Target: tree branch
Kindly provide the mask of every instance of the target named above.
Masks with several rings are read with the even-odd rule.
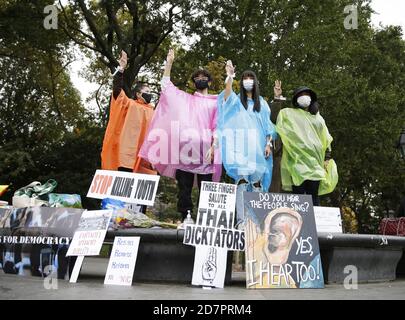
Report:
[[[109,51],[107,46],[98,30],[93,17],[91,13],[88,9],[84,1],[85,0],[77,0],[80,7],[83,13],[85,19],[87,23],[95,38],[96,44],[101,50],[101,54],[103,54],[109,61],[111,72],[113,69],[113,67],[118,65],[118,63],[114,57],[111,51]]]
[[[59,4],[62,10],[64,16],[66,20],[66,23],[68,28],[80,33],[81,34],[85,37],[92,41],[93,42],[95,42],[95,39],[93,37],[79,29],[74,27],[70,24],[67,22],[70,20],[63,5],[62,6],[61,0],[59,0]]]
[[[106,4],[106,10],[108,19],[110,24],[115,32],[117,36],[117,38],[121,48],[124,49],[125,49],[125,45],[124,38],[121,28],[119,26],[118,21],[116,15],[116,10],[115,12],[111,2],[107,1]]]

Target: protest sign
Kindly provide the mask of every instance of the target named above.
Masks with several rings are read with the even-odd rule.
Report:
[[[85,256],[90,256],[99,255],[105,237],[107,232],[108,226],[112,216],[112,210],[98,210],[96,211],[84,211],[79,222],[78,228],[74,235],[66,256],[78,256],[70,279],[71,284],[76,282]]]
[[[244,250],[245,244],[244,233],[233,228],[234,223],[236,192],[236,185],[210,182],[202,182],[197,219],[195,225],[186,225],[183,243],[189,245],[196,246],[192,283],[194,285],[210,286],[223,288],[226,270],[228,249],[237,251]]]
[[[106,275],[105,277],[104,284],[119,285],[123,285],[128,286],[132,285],[132,280],[134,273],[135,266],[136,262],[140,239],[140,237],[115,237],[113,246]]]
[[[97,170],[88,191],[87,197],[100,199],[109,198],[120,200],[129,203],[151,206],[153,206],[157,190],[160,176],[156,175],[150,175],[116,171],[102,170]]]
[[[246,222],[246,266],[247,288],[323,288],[324,284],[318,240],[311,196],[307,195],[257,193],[243,192]]]
[[[112,214],[112,210],[97,210],[95,211],[85,211],[82,215],[77,229],[73,237],[71,244],[67,253],[67,256],[86,256],[99,255],[107,230]]]

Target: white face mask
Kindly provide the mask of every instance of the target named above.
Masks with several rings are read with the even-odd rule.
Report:
[[[254,86],[254,80],[252,79],[247,79],[243,80],[243,86],[246,91],[252,91]]]
[[[310,96],[307,96],[306,95],[298,97],[297,102],[300,107],[305,108],[309,107],[311,103],[312,100]]]

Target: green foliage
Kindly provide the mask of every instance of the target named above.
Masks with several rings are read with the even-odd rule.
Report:
[[[292,90],[299,85],[311,86],[317,93],[320,99],[322,113],[334,139],[333,155],[338,165],[340,180],[336,192],[322,200],[325,204],[343,207],[348,206],[356,213],[360,232],[375,232],[379,216],[387,215],[389,210],[394,210],[398,206],[401,194],[405,192],[405,173],[404,166],[393,147],[405,123],[404,97],[402,93],[405,82],[404,72],[405,50],[402,30],[398,27],[390,27],[380,30],[372,29],[370,22],[370,1],[355,1],[359,9],[359,28],[355,30],[345,30],[343,22],[345,5],[352,5],[354,1],[338,0],[275,1],[269,0],[252,1],[248,0],[236,1],[231,0],[217,1],[204,2],[202,9],[206,12],[195,19],[191,34],[196,34],[200,38],[187,53],[189,61],[215,60],[224,57],[232,60],[237,67],[237,76],[245,69],[253,69],[258,74],[262,95],[272,99],[274,80],[282,79],[284,95],[291,97]],[[211,7],[221,8],[211,12]]]
[[[69,50],[63,49],[69,42],[63,32],[56,30],[46,30],[43,26],[44,15],[41,11],[50,1],[38,1],[35,5],[28,1],[10,1],[0,6],[0,20],[3,26],[0,30],[0,130],[0,181],[13,184],[6,196],[10,202],[13,191],[35,180],[43,183],[50,178],[55,178],[59,185],[57,192],[85,194],[94,171],[98,166],[102,132],[87,113],[81,104],[79,94],[72,84],[66,67],[74,58]],[[27,28],[28,23],[32,28]]]

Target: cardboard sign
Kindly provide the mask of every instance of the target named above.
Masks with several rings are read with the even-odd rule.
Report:
[[[316,224],[317,232],[336,233],[343,233],[342,224],[341,213],[339,208],[335,207],[322,207],[314,206],[314,211]]]
[[[246,222],[246,266],[247,288],[323,288],[324,284],[318,240],[311,196],[305,195],[262,193],[243,192]]]
[[[116,171],[101,170],[97,170],[93,179],[87,195],[87,197],[100,199],[109,198],[120,200],[129,203],[133,203],[142,205],[153,206],[157,190],[160,177],[157,175],[150,175]]]
[[[200,194],[199,206],[197,218],[195,225],[186,225],[183,243],[188,245],[192,245],[196,247],[192,282],[193,285],[209,286],[223,288],[225,277],[227,261],[227,250],[244,250],[245,246],[245,238],[244,233],[233,228],[235,212],[236,192],[236,185],[230,184],[210,182],[202,182]]]
[[[108,227],[112,214],[112,210],[99,210],[95,211],[84,211],[79,222],[78,228],[75,233],[66,256],[88,256],[99,255]]]
[[[106,275],[105,277],[104,284],[118,285],[131,286],[136,262],[140,239],[140,237],[115,237],[113,246]]]

